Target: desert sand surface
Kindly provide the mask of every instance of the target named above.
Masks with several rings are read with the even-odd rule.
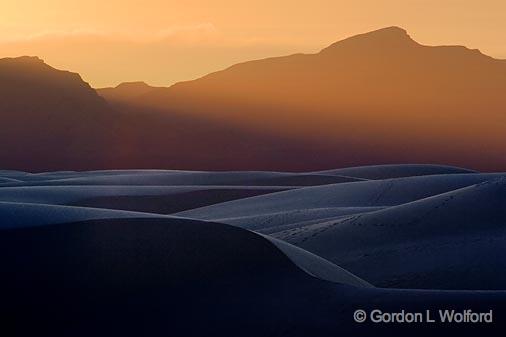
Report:
[[[353,322],[353,311],[374,309],[423,311],[441,308],[492,310],[498,319],[489,325],[449,325],[446,331],[467,335],[485,332],[491,335],[504,326],[506,310],[506,279],[503,274],[506,234],[506,173],[482,173],[462,168],[432,165],[383,165],[305,173],[238,171],[225,172],[152,170],[70,171],[35,173],[5,170],[0,172],[0,257],[2,269],[2,314],[8,325],[23,334],[34,330],[23,324],[26,319],[35,324],[40,336],[175,335],[306,336],[330,336],[343,334],[351,336],[389,335],[396,333],[425,336],[431,331],[431,324],[378,326]]]

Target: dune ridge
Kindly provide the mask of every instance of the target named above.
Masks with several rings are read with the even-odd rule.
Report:
[[[318,173],[214,172],[149,171],[49,172],[34,174],[17,171],[0,171],[0,178],[17,179],[16,186],[0,186],[0,258],[3,274],[0,283],[4,289],[0,311],[9,329],[21,335],[33,335],[34,326],[41,336],[81,336],[98,335],[166,335],[167,331],[187,335],[222,334],[252,336],[326,336],[340,334],[369,336],[379,331],[370,324],[357,325],[352,319],[354,311],[360,308],[369,312],[374,309],[393,310],[397,308],[415,312],[440,307],[458,310],[492,311],[499,317],[506,313],[506,279],[499,271],[505,268],[506,175],[502,173],[486,174],[451,169],[445,174],[427,167],[398,165],[350,169],[362,179],[323,185]],[[500,320],[492,325],[450,325],[447,330],[463,335],[492,334],[505,324]],[[314,186],[248,186],[241,183],[275,181],[279,178],[297,180],[300,174],[307,185],[313,180]],[[433,325],[402,326],[402,332],[413,335],[433,333]],[[267,193],[261,196],[235,195],[236,201],[220,200],[227,191],[253,190]],[[123,210],[125,196],[137,207],[143,205],[144,211]],[[399,333],[398,326],[388,325],[381,331],[388,335]],[[90,199],[107,195],[110,203],[92,204]],[[189,208],[182,212],[166,210],[182,204]],[[171,185],[183,181],[195,183],[189,186]],[[90,182],[86,185],[74,185],[76,179]],[[156,181],[167,185],[149,185]],[[202,207],[202,203],[216,205]]]

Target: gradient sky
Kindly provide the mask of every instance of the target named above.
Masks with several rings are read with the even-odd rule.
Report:
[[[295,1],[291,0],[221,1],[190,0],[186,1],[149,0],[136,1],[132,0],[0,0],[0,57],[27,55],[37,55],[53,66],[78,72],[94,87],[112,86],[124,81],[143,80],[153,85],[168,85],[178,81],[192,79],[241,61],[300,52],[313,53],[342,38],[380,28],[394,25],[404,27],[416,41],[427,45],[458,44],[479,49],[485,53],[498,58],[506,58],[506,45],[504,41],[506,30],[506,0],[371,0],[329,1],[325,0]]]

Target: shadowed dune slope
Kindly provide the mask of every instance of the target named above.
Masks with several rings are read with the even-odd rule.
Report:
[[[118,329],[131,335],[135,332],[129,330],[141,327],[151,334],[169,329],[181,332],[185,324],[191,320],[208,324],[215,320],[231,319],[233,327],[244,324],[258,333],[280,334],[280,329],[295,324],[294,316],[308,304],[311,298],[323,304],[322,311],[327,311],[320,290],[329,295],[332,291],[330,285],[308,275],[298,268],[274,245],[261,236],[232,226],[177,219],[146,219],[101,220],[5,230],[0,231],[0,253],[3,271],[8,277],[2,277],[2,289],[9,288],[9,295],[3,299],[2,309],[7,302],[10,307],[8,312],[3,312],[3,317],[10,318],[9,325],[17,326],[17,317],[36,322],[43,336],[49,331],[59,335],[71,333],[84,336],[101,322],[99,335],[104,335]],[[328,319],[316,320],[300,325],[304,329],[327,329],[333,324]],[[364,284],[343,271],[345,278],[358,285]],[[199,324],[186,326],[188,332],[203,329]],[[309,298],[289,295],[294,291],[305,293]],[[38,303],[52,303],[42,311],[38,309]],[[305,255],[295,247],[291,257]],[[264,311],[266,303],[271,303],[272,309]],[[263,322],[255,328],[252,321]],[[22,330],[30,327],[18,325],[17,329]],[[217,316],[217,310],[229,317]],[[166,327],[168,316],[172,327]],[[267,299],[276,299],[277,305]],[[108,319],[102,322],[104,313]],[[212,324],[205,329],[214,329]],[[340,286],[335,285],[336,294]],[[224,325],[219,325],[223,329],[229,329]],[[61,324],[54,324],[56,318]],[[315,266],[314,261],[308,265]]]
[[[135,219],[143,219],[147,224],[154,219],[165,219],[168,224],[175,221],[181,226],[186,223],[181,219],[158,214],[122,211],[106,209],[100,209],[84,207],[75,207],[54,205],[0,202],[0,230],[18,229],[70,223],[97,220],[101,220],[105,221],[109,219],[115,220],[124,219],[135,221]],[[368,283],[357,278],[346,271],[315,255],[286,243],[282,244],[278,243],[276,239],[265,237],[266,239],[271,241],[298,266],[308,273],[316,277],[335,282],[357,286],[361,286],[370,287]],[[194,234],[201,235],[197,229]],[[222,225],[224,228],[229,227],[226,225]],[[237,229],[231,229],[233,232]]]
[[[298,268],[272,243],[257,234],[226,225],[178,219],[108,219],[0,231],[0,260],[4,277],[0,281],[3,294],[0,309],[6,328],[15,335],[33,335],[36,329],[38,336],[136,336],[143,334],[162,336],[169,334],[196,336],[215,334],[250,336],[326,336],[341,333],[366,336],[372,333],[391,335],[391,327],[387,326],[378,332],[377,328],[368,324],[358,327],[350,318],[357,306],[368,310],[378,305],[386,310],[401,306],[407,310],[422,310],[430,300],[431,305],[463,309],[465,303],[474,302],[473,309],[493,308],[496,315],[504,314],[506,296],[502,292],[489,293],[400,291],[351,286],[322,281],[309,275]],[[429,326],[422,325],[412,329],[408,326],[400,329],[412,335],[427,333]],[[476,327],[456,326],[451,331],[476,333]],[[486,331],[503,326],[500,321],[493,327],[480,327]]]
[[[91,185],[83,186],[64,186],[33,186],[1,187],[0,192],[0,201],[66,205],[82,206],[117,209],[166,214],[227,201],[237,199],[285,190],[287,188],[279,187],[206,186],[95,186]]]
[[[144,170],[133,171],[127,170],[120,170],[111,172],[101,171],[52,173],[38,174],[29,174],[17,177],[21,182],[5,183],[4,186],[30,185],[34,186],[41,185],[45,186],[58,185],[154,185],[160,186],[167,185],[230,185],[253,186],[307,186],[331,184],[335,183],[359,181],[364,179],[330,174],[322,174],[250,171],[224,172],[194,171]]]
[[[56,205],[7,202],[0,202],[0,229],[22,228],[76,222],[81,221],[106,219],[145,218],[167,218],[164,215],[108,209]]]

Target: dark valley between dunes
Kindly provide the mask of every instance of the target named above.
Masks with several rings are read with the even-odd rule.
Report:
[[[191,80],[164,87],[133,81],[106,88],[93,88],[76,73],[57,69],[35,56],[0,58],[0,269],[0,336],[153,336],[316,336],[504,336],[506,320],[506,62],[462,46],[426,46],[414,41],[403,28],[390,27],[340,40],[314,54],[298,54],[249,61]]]

